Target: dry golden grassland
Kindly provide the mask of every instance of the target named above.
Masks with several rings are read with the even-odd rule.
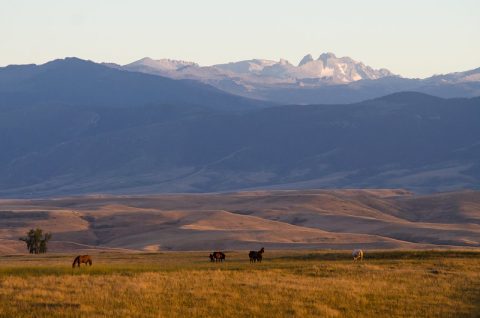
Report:
[[[250,265],[246,252],[227,252],[227,261],[223,263],[209,263],[208,253],[190,252],[146,253],[94,253],[94,266],[71,270],[72,255],[20,256],[0,256],[0,317],[480,317],[480,251],[417,251],[369,252],[363,262],[353,262],[348,252],[272,251],[266,251],[263,263]]]

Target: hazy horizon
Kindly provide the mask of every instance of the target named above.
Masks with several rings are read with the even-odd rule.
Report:
[[[468,70],[480,67],[480,42],[471,40],[479,37],[480,23],[476,15],[480,8],[480,3],[470,0],[452,2],[424,1],[420,3],[412,1],[389,3],[373,0],[361,2],[345,1],[341,3],[298,1],[294,3],[273,1],[231,3],[215,0],[200,3],[186,0],[174,2],[164,1],[119,2],[111,1],[94,2],[90,0],[79,2],[66,2],[51,0],[35,3],[24,1],[9,3],[0,0],[0,34],[2,38],[0,65],[42,63],[55,59],[73,56],[98,62],[129,63],[147,56],[155,59],[166,58],[193,61],[203,66],[257,58],[274,60],[285,59],[296,65],[305,54],[312,54],[315,58],[323,52],[332,52],[339,56],[348,56],[376,68],[385,68],[404,77],[427,77],[432,75]]]

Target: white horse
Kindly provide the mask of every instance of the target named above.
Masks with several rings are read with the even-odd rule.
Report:
[[[364,252],[360,249],[356,249],[352,252],[353,260],[355,261],[359,260],[361,261],[363,260]]]

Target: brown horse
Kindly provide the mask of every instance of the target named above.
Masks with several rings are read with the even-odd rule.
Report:
[[[223,262],[226,258],[224,253],[223,252],[219,252],[215,251],[211,254],[210,253],[210,258],[212,262]]]
[[[250,262],[261,262],[263,257],[264,250],[263,246],[259,251],[250,251],[249,254]]]
[[[82,263],[87,264],[90,266],[92,265],[92,257],[89,255],[78,255],[74,260],[72,266],[73,269],[77,263],[78,267],[80,267],[81,262]]]

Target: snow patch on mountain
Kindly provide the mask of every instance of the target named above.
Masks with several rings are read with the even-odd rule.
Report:
[[[136,67],[146,67],[155,69],[159,70],[170,71],[178,70],[187,66],[199,66],[196,63],[179,60],[165,59],[154,60],[154,59],[147,57],[129,64],[124,66],[127,68]]]
[[[242,61],[203,67],[193,62],[180,61],[167,59],[154,60],[150,58],[145,58],[124,66],[124,69],[168,76],[176,78],[185,78],[201,80],[209,82],[221,80],[234,81],[238,84],[247,86],[253,84],[273,85],[299,83],[306,85],[303,80],[316,79],[315,83],[330,84],[336,84],[349,83],[364,79],[375,79],[394,75],[389,71],[384,69],[376,70],[348,57],[337,58],[334,53],[322,53],[316,61],[311,54],[306,55],[296,67],[284,58],[277,62],[272,60],[256,59]]]

